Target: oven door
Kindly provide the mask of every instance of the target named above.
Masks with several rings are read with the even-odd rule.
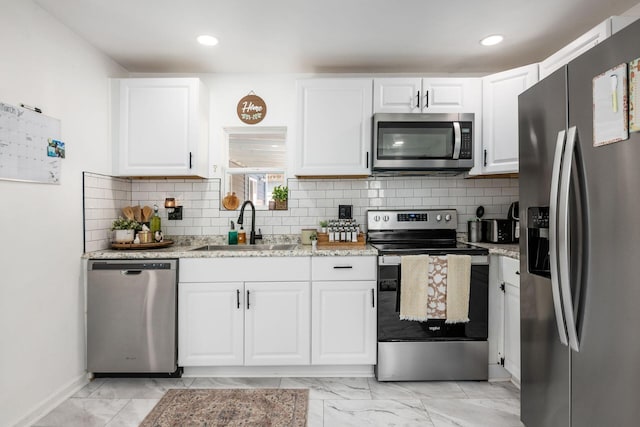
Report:
[[[469,313],[469,323],[448,324],[442,319],[432,319],[425,322],[401,320],[399,316],[400,308],[401,279],[400,256],[390,255],[378,256],[378,342],[413,341],[435,341],[486,340],[488,336],[488,282],[489,270],[488,255],[472,256]]]

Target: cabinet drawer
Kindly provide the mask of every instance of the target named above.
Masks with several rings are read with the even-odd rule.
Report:
[[[519,270],[520,272],[520,261],[509,257],[501,256],[501,262],[502,280],[507,283],[514,285],[519,285],[520,281]]]
[[[345,257],[316,257],[312,258],[312,280],[323,280],[327,281],[342,280],[376,280],[376,256],[347,256]]]
[[[257,281],[308,281],[310,277],[310,257],[237,257],[233,258],[188,258],[180,260],[179,282],[219,282],[232,281],[236,282]]]

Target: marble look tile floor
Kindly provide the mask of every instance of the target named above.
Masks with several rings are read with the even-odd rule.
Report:
[[[32,426],[45,427],[91,427],[95,426],[120,427],[137,427],[168,388],[308,388],[310,392],[308,427],[377,426],[469,427],[513,427],[524,426],[519,420],[520,408],[520,394],[518,388],[508,382],[378,382],[373,378],[182,378],[178,379],[95,379],[38,421]]]

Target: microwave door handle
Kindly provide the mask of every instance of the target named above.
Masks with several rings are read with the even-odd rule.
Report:
[[[451,157],[455,160],[459,159],[460,152],[461,146],[461,132],[460,123],[458,122],[453,122],[454,138],[454,142],[453,157]]]
[[[559,274],[557,238],[558,218],[557,212],[558,202],[558,196],[561,177],[561,168],[562,158],[565,146],[566,136],[565,130],[561,130],[558,134],[556,142],[556,147],[553,164],[549,208],[549,244],[550,266],[552,296],[558,332],[560,341],[563,345],[568,346],[567,332],[566,331],[560,289],[560,279]]]

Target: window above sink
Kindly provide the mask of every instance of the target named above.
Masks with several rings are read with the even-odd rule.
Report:
[[[234,193],[240,202],[250,199],[258,210],[268,210],[273,188],[277,186],[286,186],[288,153],[286,143],[287,127],[229,127],[224,129],[228,150],[228,161],[224,176],[221,200],[229,193]]]

